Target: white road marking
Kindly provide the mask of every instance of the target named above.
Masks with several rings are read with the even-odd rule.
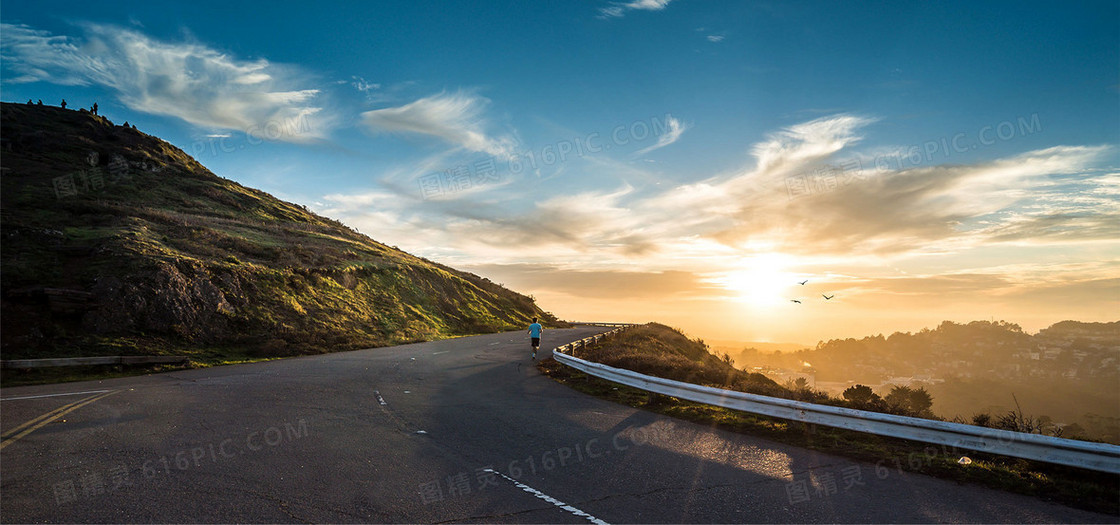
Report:
[[[32,399],[52,397],[76,395],[108,392],[110,390],[98,390],[94,391],[89,391],[65,393],[50,394],[34,396],[12,397],[10,398],[0,399],[0,401],[22,400],[27,399]]]
[[[379,392],[376,389],[374,393],[378,401],[381,406],[386,406],[387,404],[383,397],[382,396]]]
[[[435,352],[431,355],[437,355],[447,353],[450,351],[441,351],[439,352]]]
[[[554,498],[540,491],[520,482],[492,469],[487,468],[483,471],[495,474],[511,482],[520,489],[533,495],[538,498],[550,503],[576,516],[581,517],[597,525],[608,525],[608,523],[597,518],[583,511]]]

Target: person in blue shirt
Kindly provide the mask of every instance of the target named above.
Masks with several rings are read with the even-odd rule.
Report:
[[[531,320],[533,321],[528,330],[531,339],[532,353],[532,359],[536,360],[536,355],[540,344],[540,340],[543,329],[542,325],[538,323],[538,319],[535,317]]]

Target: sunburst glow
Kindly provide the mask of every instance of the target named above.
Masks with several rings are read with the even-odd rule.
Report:
[[[716,280],[725,289],[735,292],[739,301],[755,307],[770,307],[789,303],[793,286],[798,286],[797,275],[789,271],[790,258],[781,254],[772,253],[753,256],[743,260],[741,268],[729,271]]]

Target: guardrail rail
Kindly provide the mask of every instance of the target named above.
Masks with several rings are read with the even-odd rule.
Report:
[[[555,348],[552,355],[558,362],[599,378],[648,391],[687,400],[756,414],[904,439],[1032,460],[1120,474],[1120,446],[988,428],[971,425],[822,405],[698,385],[646,375],[580,359],[569,353],[625,329],[625,326]]]
[[[0,368],[13,369],[22,369],[71,366],[106,365],[164,364],[181,363],[188,361],[188,356],[97,356],[92,357],[58,358],[10,360],[0,361]]]

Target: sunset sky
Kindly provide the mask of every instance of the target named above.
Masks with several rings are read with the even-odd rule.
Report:
[[[1106,2],[773,2],[672,0],[592,1],[564,2],[50,2],[6,2],[0,15],[0,83],[4,102],[67,100],[73,108],[98,102],[102,114],[170,141],[218,174],[338,219],[387,244],[485,276],[536,298],[542,307],[570,320],[659,321],[706,339],[803,343],[933,327],[942,321],[1008,320],[1032,332],[1060,320],[1115,321],[1120,314],[1120,3]]]

